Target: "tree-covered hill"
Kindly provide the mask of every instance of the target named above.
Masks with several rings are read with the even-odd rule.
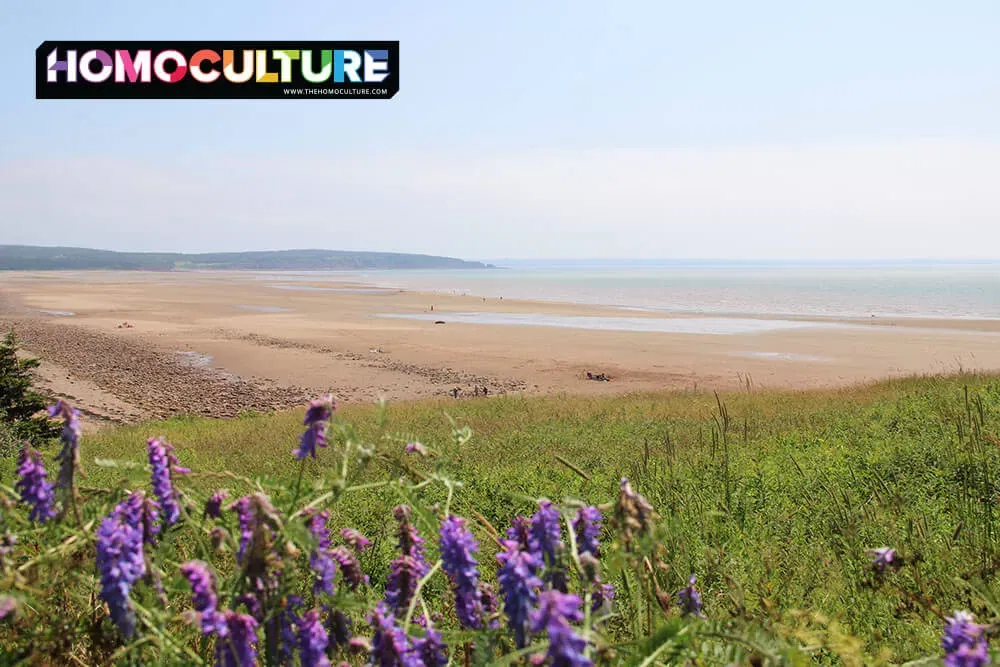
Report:
[[[314,249],[190,254],[184,253],[121,252],[85,248],[0,245],[0,270],[159,270],[163,271],[189,269],[244,270],[312,270],[403,269],[494,268],[490,265],[448,257],[416,254],[344,251]]]

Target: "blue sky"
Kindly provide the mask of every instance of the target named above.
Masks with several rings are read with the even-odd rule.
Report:
[[[134,3],[14,2],[0,25],[0,51],[8,74],[0,95],[0,242],[81,245],[140,250],[226,250],[309,247],[427,252],[473,257],[717,257],[748,258],[982,257],[1000,255],[1000,2],[992,2],[632,2],[378,3],[300,2]],[[401,43],[400,93],[392,101],[34,101],[33,50],[45,39],[147,39],[398,39]]]

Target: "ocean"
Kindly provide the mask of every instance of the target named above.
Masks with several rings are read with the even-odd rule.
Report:
[[[554,263],[508,262],[509,268],[490,270],[408,270],[353,272],[350,279],[377,287],[503,298],[613,306],[626,309],[675,314],[706,315],[827,317],[893,317],[963,319],[1000,319],[1000,262],[942,263],[846,264],[841,265],[689,263],[658,264],[646,262]]]

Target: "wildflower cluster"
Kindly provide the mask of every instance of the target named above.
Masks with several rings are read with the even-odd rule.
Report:
[[[453,510],[451,480],[428,473],[421,482],[389,481],[408,501],[393,508],[393,527],[381,535],[337,524],[333,499],[348,486],[346,474],[307,497],[299,497],[301,477],[291,487],[257,485],[232,494],[226,489],[198,492],[177,482],[185,472],[172,444],[161,438],[147,440],[148,477],[140,488],[101,491],[90,499],[101,511],[84,510],[97,523],[75,522],[73,530],[93,530],[92,573],[96,575],[97,603],[91,637],[114,636],[106,653],[93,657],[96,665],[135,650],[136,661],[187,664],[192,656],[221,666],[366,664],[387,667],[484,663],[494,660],[578,667],[613,663],[616,652],[629,654],[636,664],[653,664],[662,642],[640,656],[641,636],[612,645],[618,631],[609,619],[637,619],[654,633],[664,624],[652,605],[686,629],[673,635],[672,656],[697,656],[693,646],[708,617],[718,612],[710,573],[703,593],[694,574],[670,572],[674,584],[662,592],[657,572],[667,570],[655,555],[656,515],[651,504],[623,477],[613,503],[600,506],[540,499],[533,511],[515,516],[501,533],[474,511],[469,519]],[[26,445],[19,455],[15,488],[32,531],[57,530],[72,493],[59,505],[40,453]],[[945,666],[989,665],[990,626],[976,623],[971,613],[959,611],[947,619],[941,644]],[[336,406],[331,396],[310,403],[296,454],[299,470],[321,463],[316,449],[326,447],[326,428]],[[80,443],[78,412],[62,401],[50,411],[64,419],[60,474],[73,490]],[[0,622],[20,623],[29,612],[20,592],[0,595]],[[0,534],[0,572],[7,573],[22,544],[3,524]],[[879,574],[904,566],[894,548],[871,549],[871,567]],[[423,506],[413,501],[434,481],[448,489],[448,504]],[[657,597],[629,608],[616,599],[616,586],[626,584],[624,599],[654,591]],[[418,462],[433,463],[438,454],[411,440],[402,452],[420,454]],[[58,547],[80,562],[79,533],[61,541]],[[379,555],[389,561],[383,575],[370,568]],[[358,447],[359,457],[369,460],[374,449]]]
[[[21,498],[22,502],[30,507],[29,520],[44,523],[55,516],[53,485],[47,479],[47,474],[40,453],[25,444],[19,459],[19,464],[17,472],[19,478],[15,487]]]
[[[141,507],[143,503],[138,491],[119,504],[101,523],[96,536],[96,562],[101,584],[100,597],[108,606],[110,617],[127,638],[135,632],[135,617],[130,594],[132,586],[147,572],[144,557]]]

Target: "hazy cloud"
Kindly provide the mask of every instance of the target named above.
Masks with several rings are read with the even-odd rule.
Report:
[[[849,146],[747,147],[705,150],[617,150],[426,154],[382,152],[321,158],[290,155],[130,160],[100,156],[0,163],[0,212],[4,243],[58,244],[145,250],[231,250],[300,247],[414,251],[482,258],[509,256],[823,258],[856,257],[994,257],[1000,254],[1000,187],[1000,145],[968,142],[898,142]]]

